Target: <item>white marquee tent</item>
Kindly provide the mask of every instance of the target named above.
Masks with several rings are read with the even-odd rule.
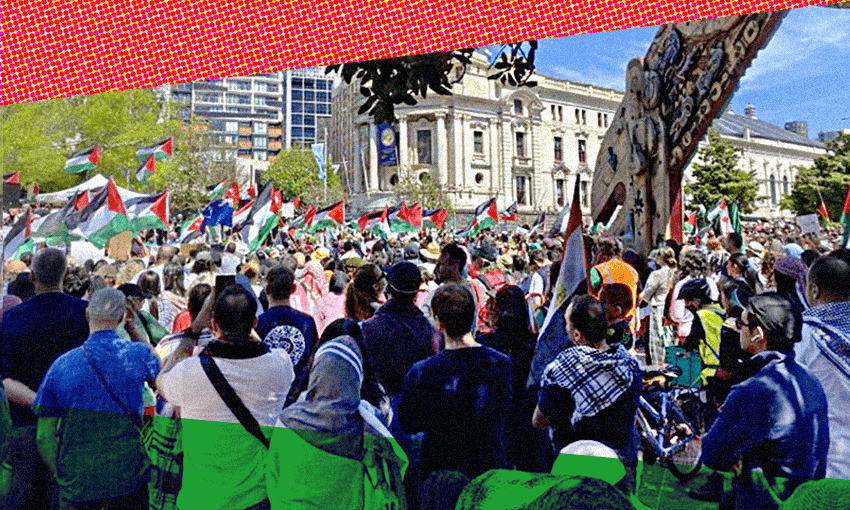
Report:
[[[40,204],[53,204],[64,203],[68,201],[81,191],[101,188],[108,183],[108,179],[99,173],[88,180],[76,186],[63,190],[51,193],[40,194],[36,196],[36,202]],[[116,185],[119,193],[124,202],[132,198],[143,196],[143,194],[137,193],[125,188]]]

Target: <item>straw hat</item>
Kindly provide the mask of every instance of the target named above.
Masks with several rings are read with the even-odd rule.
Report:
[[[424,248],[419,252],[423,259],[435,262],[439,259],[440,253],[440,247],[435,242],[431,242]]]

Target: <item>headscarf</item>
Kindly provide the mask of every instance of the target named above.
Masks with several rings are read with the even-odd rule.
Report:
[[[795,285],[797,293],[796,299],[798,300],[804,309],[808,307],[806,295],[806,280],[808,268],[800,259],[791,255],[787,255],[775,261],[774,266],[775,271],[787,276],[795,279]]]
[[[328,292],[328,285],[324,269],[320,263],[314,260],[306,261],[301,278],[303,283],[312,302],[315,303]]]
[[[349,336],[341,336],[321,346],[316,352],[310,374],[307,390],[299,400],[285,409],[279,419],[283,426],[291,429],[309,443],[328,453],[358,460],[362,458],[363,420],[359,413],[360,393],[363,377],[363,360],[356,340]]]

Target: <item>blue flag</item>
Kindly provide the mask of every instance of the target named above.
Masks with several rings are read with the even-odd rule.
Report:
[[[224,225],[232,228],[233,208],[227,200],[219,199],[209,204],[203,211],[203,221],[201,225],[201,233],[205,232],[207,226]]]
[[[311,150],[318,167],[318,176],[320,180],[325,181],[326,179],[326,170],[325,151],[325,147],[324,143],[316,143],[311,145]]]

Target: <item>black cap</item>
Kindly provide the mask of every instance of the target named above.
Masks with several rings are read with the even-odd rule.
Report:
[[[775,292],[769,292],[751,296],[747,306],[750,320],[756,319],[764,328],[768,336],[777,339],[783,339],[790,342],[795,340],[797,329],[797,319],[791,302],[786,298]]]
[[[394,294],[408,295],[409,296],[417,293],[422,280],[421,274],[419,269],[415,264],[408,262],[401,262],[391,267],[387,272],[387,278],[391,292]]]

